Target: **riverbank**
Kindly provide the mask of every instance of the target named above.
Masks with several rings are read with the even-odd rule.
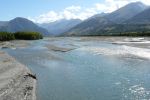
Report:
[[[0,50],[0,100],[36,100],[36,79],[35,79],[31,76],[32,74],[30,70],[25,66],[21,64],[12,57],[10,56],[6,53]],[[7,43],[1,43],[1,46],[6,46],[6,44],[14,48],[16,48],[9,42],[5,42]]]
[[[150,38],[148,37],[124,37],[126,36],[123,37],[119,36],[121,37],[117,36],[114,37],[110,36],[103,36],[101,37],[83,37],[82,36],[81,41],[103,41],[108,42],[113,44],[124,45],[133,47],[144,48],[150,49]]]

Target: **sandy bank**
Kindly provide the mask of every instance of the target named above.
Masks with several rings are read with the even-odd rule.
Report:
[[[0,42],[0,48],[9,48],[13,49],[20,48],[24,48],[29,46],[31,42],[30,41],[20,40],[14,40],[12,41]]]
[[[144,48],[150,49],[150,38],[148,37],[115,37],[109,36],[111,37],[107,36],[109,37],[103,36],[100,37],[96,36],[94,37],[81,37],[81,40],[82,42],[87,41],[102,41],[109,42],[113,44],[124,45],[133,47]]]
[[[29,69],[25,66],[16,61],[16,60],[4,52],[2,51],[0,51],[0,100],[36,100],[36,80],[28,74],[31,73]]]

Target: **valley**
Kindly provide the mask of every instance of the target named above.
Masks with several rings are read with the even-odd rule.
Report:
[[[36,0],[24,1],[15,0],[11,1],[3,0],[4,4],[0,3],[1,6],[9,5],[8,9],[2,9],[2,14],[0,24],[0,100],[150,100],[150,55],[150,2],[143,0],[101,0],[97,2],[96,0],[89,0],[85,2],[84,0],[75,0],[59,2],[54,0],[46,0],[44,1]],[[72,6],[65,7],[70,4]]]

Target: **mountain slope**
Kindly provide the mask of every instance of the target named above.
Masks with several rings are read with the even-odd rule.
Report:
[[[139,13],[143,11],[148,7],[143,4],[139,2],[134,2],[136,3],[131,3],[111,13],[101,17],[102,16],[92,17],[90,18],[85,21],[84,21],[78,25],[72,28],[72,29],[65,33],[65,35],[95,35],[106,34],[104,33],[108,34],[108,32],[116,32],[118,31],[114,29],[120,29],[119,26],[121,23],[131,18]],[[122,25],[120,26],[124,27],[124,25]]]
[[[113,12],[106,16],[106,18],[107,18],[112,21],[117,23],[121,23],[131,18],[139,13],[143,11],[147,8],[147,6],[140,2],[133,2],[135,3],[131,3]]]
[[[88,20],[90,20],[92,18],[97,18],[100,17],[98,18],[103,17],[110,14],[108,13],[103,13],[105,12],[98,14],[97,14],[87,19]]]
[[[54,35],[59,35],[67,31],[75,26],[80,23],[81,23],[81,20],[77,19],[73,19],[69,20],[64,19],[62,20],[61,20],[50,23],[41,24],[40,26],[46,29],[51,33]]]
[[[27,19],[19,17],[16,18],[12,20],[11,20],[5,24],[1,25],[0,27],[0,31],[14,32],[23,31],[30,31],[39,32],[43,34],[44,35],[49,35],[49,32],[45,29],[38,26],[31,21]]]
[[[111,25],[116,24],[112,22],[106,18],[102,17],[101,18],[93,17],[95,18],[91,18],[90,20],[87,20],[80,24],[76,26],[64,34],[65,35],[88,35],[92,33],[93,36],[95,34],[105,27]]]
[[[124,23],[133,24],[150,24],[150,8],[147,9],[133,17]]]
[[[0,21],[0,27],[3,26],[4,26],[9,22],[7,21]]]

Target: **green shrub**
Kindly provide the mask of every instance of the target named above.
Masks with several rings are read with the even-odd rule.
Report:
[[[14,34],[7,32],[0,32],[0,41],[5,41],[14,40],[15,38]]]
[[[40,33],[36,32],[17,32],[15,33],[14,34],[15,38],[17,39],[30,40],[42,39],[43,37]]]
[[[22,40],[20,39],[27,40],[33,40],[42,39],[43,37],[40,33],[36,32],[18,32],[14,33],[4,32],[0,32],[0,41],[6,41],[18,39]]]

